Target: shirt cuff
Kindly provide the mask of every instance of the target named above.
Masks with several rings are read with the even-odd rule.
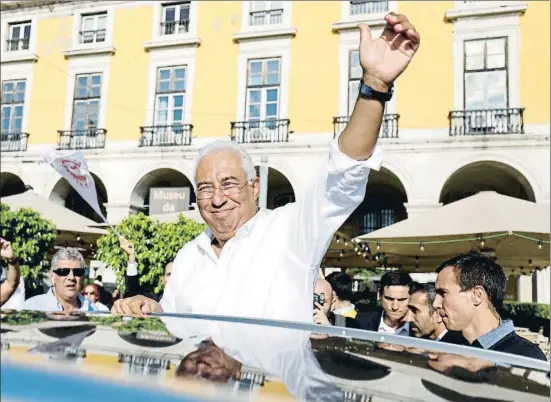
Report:
[[[330,157],[334,165],[338,171],[344,171],[356,167],[364,167],[378,171],[380,170],[383,160],[383,150],[377,143],[371,156],[366,160],[361,160],[359,161],[349,157],[339,149],[338,141],[339,137],[336,137],[330,144]]]
[[[126,274],[128,276],[137,276],[138,274],[138,266],[137,262],[135,263],[129,263],[127,267]]]

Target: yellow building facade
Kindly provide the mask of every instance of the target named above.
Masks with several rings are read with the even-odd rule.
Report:
[[[2,197],[22,191],[26,184],[49,200],[63,204],[97,221],[98,217],[74,195],[68,184],[42,163],[41,153],[47,149],[83,149],[95,178],[100,200],[113,223],[138,210],[153,214],[192,208],[195,200],[191,186],[194,159],[200,146],[215,140],[241,142],[259,166],[269,166],[266,206],[273,208],[298,198],[326,154],[329,142],[342,131],[355,100],[361,69],[358,64],[359,22],[367,22],[376,36],[382,32],[384,15],[390,11],[406,14],[422,35],[421,48],[405,74],[396,81],[394,98],[388,103],[379,142],[386,153],[382,171],[372,173],[366,200],[341,229],[353,237],[481,191],[493,191],[537,202],[550,203],[549,146],[550,75],[549,56],[549,3],[538,1],[351,1],[3,1],[1,29],[2,120]],[[153,198],[151,189],[189,189],[188,202],[163,209]]]

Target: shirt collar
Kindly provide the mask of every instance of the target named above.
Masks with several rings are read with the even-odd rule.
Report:
[[[483,335],[478,338],[477,340],[484,349],[488,349],[490,348],[506,336],[515,331],[514,325],[512,320],[504,320],[498,327]]]
[[[381,317],[378,329],[378,331],[384,330],[381,332],[394,333],[395,335],[399,335],[400,333],[405,331],[409,333],[409,322],[404,323],[402,326],[395,329],[387,325],[384,321],[384,311],[382,315],[381,313]]]
[[[436,341],[441,341],[442,338],[447,334],[448,330],[447,329],[445,330],[441,333],[438,336],[435,340]]]
[[[340,308],[333,311],[333,314],[342,315],[346,314],[347,312],[352,311],[355,309],[355,305],[353,304],[352,304],[349,306]]]
[[[77,298],[79,302],[78,305],[79,303],[78,309],[81,310],[89,310],[89,302],[81,293],[77,293]],[[64,309],[63,308],[57,299],[56,295],[55,294],[55,288],[51,287],[48,292],[55,301],[56,303],[56,307],[58,311],[62,311]]]

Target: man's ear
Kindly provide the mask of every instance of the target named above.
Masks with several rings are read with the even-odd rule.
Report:
[[[254,196],[255,201],[258,200],[260,191],[260,179],[257,177],[255,177],[252,181],[253,194]]]
[[[485,289],[481,286],[475,286],[471,291],[471,299],[474,305],[477,306],[488,301],[487,293],[486,293]]]

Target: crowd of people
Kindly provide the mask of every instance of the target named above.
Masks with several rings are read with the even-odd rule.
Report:
[[[435,285],[414,283],[406,272],[391,271],[382,277],[379,293],[382,308],[371,312],[358,312],[352,302],[352,283],[346,273],[333,273],[325,279],[318,279],[319,267],[335,233],[364,199],[370,170],[379,170],[382,164],[382,151],[377,143],[386,102],[392,97],[393,83],[406,69],[419,47],[420,35],[405,15],[388,13],[382,37],[373,39],[368,25],[360,24],[360,62],[363,72],[358,98],[348,124],[342,133],[330,143],[327,159],[310,182],[308,189],[294,202],[273,210],[258,209],[259,182],[253,161],[244,148],[232,142],[211,142],[199,151],[193,175],[198,210],[209,228],[186,244],[166,268],[162,295],[146,294],[141,290],[133,244],[121,238],[121,246],[128,255],[126,295],[107,302],[101,298],[101,281],[82,288],[86,263],[77,249],[60,248],[52,258],[50,276],[53,286],[47,293],[25,300],[23,309],[63,311],[93,311],[110,309],[113,314],[142,316],[155,312],[210,314],[284,320],[352,327],[398,335],[422,337],[438,342],[456,343],[543,359],[544,355],[536,346],[516,335],[513,322],[500,319],[498,311],[503,301],[506,280],[502,267],[482,254],[462,255],[441,263]],[[2,241],[2,256],[8,264],[6,279],[2,286],[2,296],[14,293],[19,280],[15,256],[8,242]]]

